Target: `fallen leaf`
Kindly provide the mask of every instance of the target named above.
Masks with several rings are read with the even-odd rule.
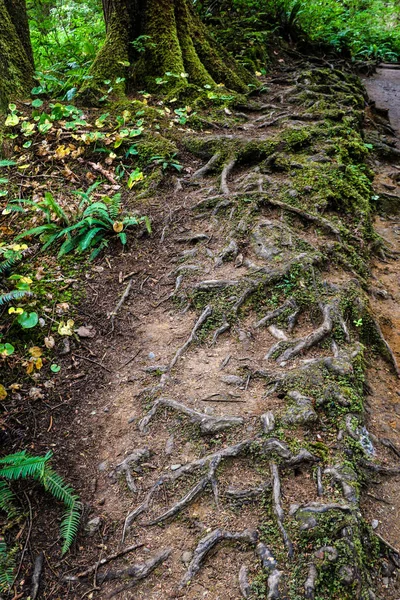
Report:
[[[87,338],[91,338],[95,337],[96,333],[94,329],[90,326],[88,327],[82,326],[75,330],[75,333],[80,337]]]
[[[55,344],[55,340],[54,340],[53,336],[48,336],[50,337],[45,337],[44,340],[45,346],[49,349],[50,349],[54,348]]]
[[[71,319],[69,319],[66,324],[64,321],[59,322],[58,331],[59,335],[66,336],[71,336],[73,335],[73,331],[74,321]]]
[[[123,231],[124,226],[122,222],[119,222],[117,221],[113,223],[113,228],[114,232],[119,233]]]
[[[0,386],[0,401],[3,401],[7,396],[7,392],[5,388],[1,383]]]
[[[37,346],[36,346],[29,348],[29,352],[33,358],[39,358],[41,357],[43,353],[41,348]]]

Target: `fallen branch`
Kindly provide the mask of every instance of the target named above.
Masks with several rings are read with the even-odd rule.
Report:
[[[144,544],[143,543],[130,546],[122,550],[100,560],[95,563],[84,571],[81,572],[74,576],[66,576],[64,581],[75,582],[80,579],[84,579],[97,572],[100,567],[129,553],[144,546]]]

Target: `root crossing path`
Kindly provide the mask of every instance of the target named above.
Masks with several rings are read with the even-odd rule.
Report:
[[[400,179],[395,139],[388,134],[388,122],[368,108],[368,97],[359,79],[349,72],[317,61],[287,68],[266,82],[267,92],[245,105],[220,112],[221,123],[201,132],[186,132],[180,142],[187,168],[172,186],[158,190],[150,201],[154,226],[152,239],[138,241],[130,254],[108,258],[91,281],[86,321],[95,325],[96,336],[90,340],[90,355],[108,369],[98,373],[95,388],[82,396],[69,425],[81,449],[77,472],[88,511],[89,531],[82,532],[75,558],[62,578],[65,597],[210,600],[267,599],[366,599],[398,597],[396,568],[400,565],[400,504],[398,492],[400,444],[399,345],[399,216],[395,211]],[[75,357],[70,369],[77,373],[85,365]]]

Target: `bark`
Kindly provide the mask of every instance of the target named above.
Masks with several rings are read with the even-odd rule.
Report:
[[[189,84],[215,87],[221,83],[230,89],[242,92],[248,91],[247,84],[253,81],[251,76],[244,68],[237,64],[227,52],[217,44],[194,10],[190,0],[103,0],[103,9],[107,32],[105,44],[99,52],[90,72],[91,77],[86,86],[86,90],[94,90],[111,77],[125,77],[128,89],[133,86],[149,90],[160,89],[155,82],[157,78],[169,79],[164,75],[171,72],[178,77],[169,77],[170,81],[163,86],[162,91],[172,87],[185,87]],[[139,43],[131,44],[139,38]]]
[[[4,109],[9,101],[14,98],[20,96],[28,95],[33,84],[33,64],[28,55],[30,46],[29,37],[29,31],[26,30],[27,23],[26,16],[25,3],[21,0],[17,0],[11,13],[14,14],[15,24],[12,15],[7,11],[7,6],[13,4],[15,0],[0,0],[0,108]],[[15,11],[17,4],[21,12]],[[28,44],[26,50],[24,44]]]
[[[20,41],[31,64],[34,65],[34,59],[29,30],[28,18],[26,4],[25,0],[5,0],[5,5]]]

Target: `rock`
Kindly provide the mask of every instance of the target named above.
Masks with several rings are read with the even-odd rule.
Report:
[[[190,563],[192,559],[193,555],[193,553],[189,551],[186,551],[182,553],[181,560],[184,564],[187,567]]]
[[[65,355],[69,353],[70,353],[70,340],[66,337],[64,338],[63,338],[60,345],[59,354],[61,355]]]
[[[233,385],[240,386],[244,384],[245,382],[246,381],[242,378],[238,376],[234,375],[226,375],[221,377],[221,381],[226,384],[229,385]]]
[[[295,405],[288,408],[285,414],[283,415],[282,420],[286,425],[303,424],[311,423],[317,421],[317,415],[314,410],[312,400],[296,391],[292,391],[287,394],[291,399],[295,401]]]
[[[241,254],[238,254],[235,260],[234,265],[237,268],[241,267],[243,264],[243,254],[239,253]]]
[[[155,354],[154,352],[149,352],[148,357],[150,360],[154,360],[156,355]]]
[[[172,454],[174,446],[174,435],[171,435],[168,439],[165,446],[165,454],[168,455]]]
[[[373,530],[377,529],[377,528],[379,525],[379,521],[377,519],[373,519],[371,523],[371,526]]]
[[[342,584],[348,585],[350,586],[353,582],[355,577],[354,568],[351,566],[347,565],[343,565],[339,570],[339,579],[344,583]]]
[[[101,463],[98,466],[98,470],[101,472],[103,472],[107,470],[107,462],[105,461]]]
[[[273,431],[273,430],[275,426],[275,419],[273,414],[271,411],[267,411],[269,412],[263,414],[260,418],[263,429],[263,432],[267,434]]]
[[[279,340],[286,341],[288,340],[288,338],[284,331],[278,328],[274,325],[270,325],[267,329],[272,336]]]
[[[101,521],[100,517],[95,517],[88,521],[85,527],[85,531],[89,536],[93,536],[100,529]]]
[[[178,470],[182,465],[180,464],[174,464],[170,466],[171,471],[173,471]]]
[[[77,329],[75,329],[75,333],[80,337],[85,338],[91,338],[95,337],[96,333],[92,326],[84,327],[86,326],[82,326]]]

